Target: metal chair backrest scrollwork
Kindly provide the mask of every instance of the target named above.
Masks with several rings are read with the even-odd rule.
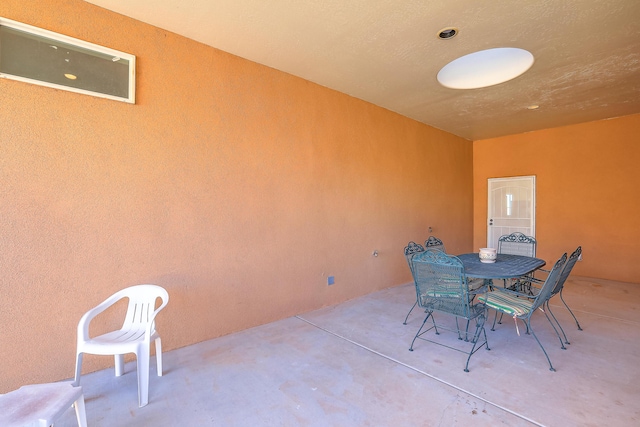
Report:
[[[429,236],[429,238],[425,241],[424,245],[425,249],[438,249],[446,253],[446,250],[444,244],[440,239],[433,236]]]
[[[413,257],[415,254],[426,251],[425,250],[423,246],[412,241],[410,241],[406,247],[404,249],[404,254],[410,269],[412,268],[411,261]]]
[[[498,240],[497,254],[503,254],[520,255],[524,256],[535,257],[537,243],[535,238],[531,236],[527,236],[519,232],[515,232],[510,234],[501,236]]]

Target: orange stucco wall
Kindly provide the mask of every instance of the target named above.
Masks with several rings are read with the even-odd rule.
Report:
[[[139,283],[156,283],[168,289],[171,301],[158,319],[165,351],[408,282],[411,278],[401,250],[409,240],[424,241],[429,225],[453,253],[471,251],[473,216],[472,143],[348,96],[76,0],[3,0],[0,5],[1,16],[137,55],[137,103],[133,105],[8,80],[0,79],[0,324],[0,394],[26,383],[59,380],[73,375],[77,323],[84,312],[120,288]],[[86,356],[84,372],[113,365],[110,357]],[[97,325],[98,329],[118,325],[116,313]],[[327,286],[327,275],[335,276],[336,285]]]
[[[538,241],[538,255],[551,264],[565,252],[571,253],[579,244],[583,249],[583,261],[576,264],[573,274],[636,283],[640,274],[640,264],[637,258],[640,251],[640,178],[638,174],[638,163],[640,159],[640,114],[624,117],[569,126],[474,142],[474,248],[486,245],[487,203],[487,178],[530,175],[536,175],[536,237]]]

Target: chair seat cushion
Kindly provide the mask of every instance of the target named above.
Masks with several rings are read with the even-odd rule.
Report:
[[[478,296],[478,300],[483,303],[489,308],[517,317],[523,316],[530,312],[534,302],[530,299],[525,297],[521,297],[505,292],[495,290],[483,295]]]
[[[449,290],[432,290],[420,296],[423,298],[427,297],[432,298],[460,298],[461,296],[460,292],[453,291]]]

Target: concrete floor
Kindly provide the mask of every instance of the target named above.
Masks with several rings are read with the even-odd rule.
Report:
[[[152,359],[149,405],[138,409],[135,364],[129,362],[125,376],[115,378],[111,369],[82,376],[89,426],[469,426],[535,426],[640,426],[640,335],[636,316],[640,311],[640,285],[577,277],[568,279],[564,294],[584,329],[580,332],[558,299],[553,306],[572,343],[564,351],[542,312],[536,315],[532,323],[558,372],[551,372],[542,352],[531,335],[517,335],[512,319],[507,319],[494,331],[487,330],[491,352],[481,348],[471,359],[468,374],[463,371],[466,355],[439,345],[418,340],[412,353],[407,350],[422,320],[422,313],[416,310],[405,327],[401,322],[416,296],[412,284],[395,287],[329,307],[173,351],[164,354],[165,376],[155,377],[155,359]],[[454,346],[467,345],[446,330],[434,339]],[[74,412],[70,409],[55,427],[76,426]],[[437,322],[447,322],[446,316],[438,315]]]

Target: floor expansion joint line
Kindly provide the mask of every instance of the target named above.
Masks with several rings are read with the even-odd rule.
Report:
[[[545,427],[544,425],[521,414],[520,414],[480,396],[426,372],[377,351],[343,336],[322,327],[300,316],[296,315],[294,317],[312,326],[338,338],[350,343],[370,352],[395,363],[434,380],[465,394],[469,395],[494,407],[511,414],[519,418],[541,427]]]
[[[601,314],[588,311],[585,311],[577,309],[573,309],[573,312],[576,313],[587,316],[592,316],[619,322],[637,325],[640,324],[640,322],[636,320],[630,319],[626,319],[609,315]],[[560,308],[563,306],[557,305],[552,305],[552,307],[556,308]]]

